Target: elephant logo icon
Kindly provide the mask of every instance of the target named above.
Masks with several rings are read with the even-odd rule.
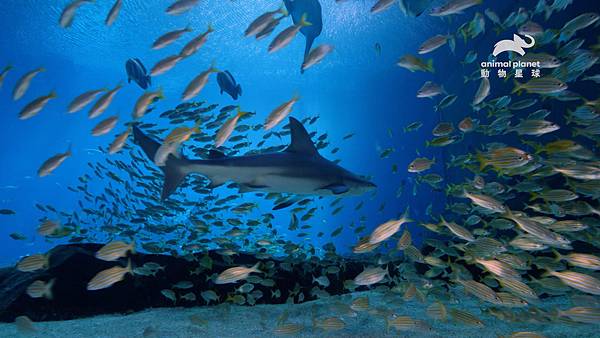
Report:
[[[525,48],[530,48],[534,46],[536,40],[532,36],[524,34],[524,36],[531,41],[528,43],[520,36],[514,33],[513,40],[502,40],[496,43],[494,47],[495,47],[493,51],[493,56],[495,57],[501,53],[510,51],[515,52],[522,56],[525,55]]]

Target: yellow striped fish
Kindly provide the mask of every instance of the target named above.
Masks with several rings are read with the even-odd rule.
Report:
[[[398,241],[396,248],[399,250],[403,250],[407,248],[408,246],[412,244],[412,240],[411,235],[409,231],[405,229],[402,235]]]
[[[596,307],[574,307],[564,311],[560,310],[558,311],[558,315],[562,317],[566,317],[576,322],[594,324],[600,323],[600,308]]]
[[[53,298],[52,289],[55,281],[55,277],[47,283],[41,280],[37,280],[30,284],[27,289],[26,292],[30,297],[35,298],[39,298],[44,297],[51,300]]]
[[[353,300],[350,307],[355,311],[365,311],[369,309],[369,298],[365,296],[366,297],[360,297]]]
[[[419,249],[412,245],[410,245],[405,248],[404,253],[411,261],[420,263],[424,263],[424,257],[422,253],[421,253]]]
[[[95,256],[99,259],[106,261],[114,261],[126,256],[129,250],[133,255],[135,252],[135,243],[133,240],[130,244],[120,241],[112,241],[104,246],[96,252]]]
[[[373,244],[369,243],[369,236],[368,236],[361,238],[357,244],[353,247],[353,253],[357,254],[370,252],[376,249],[382,243]]]
[[[522,331],[520,332],[515,332],[510,335],[509,338],[546,338],[546,336],[540,334],[535,332]]]
[[[509,265],[501,261],[495,260],[493,259],[491,260],[475,259],[476,262],[481,265],[484,266],[485,270],[486,270],[495,275],[502,278],[506,278],[519,279],[521,274],[518,272]]]
[[[24,272],[30,272],[39,270],[47,268],[49,264],[49,259],[48,255],[40,254],[35,254],[33,255],[27,256],[21,259],[17,265],[17,270]]]
[[[408,331],[416,329],[417,325],[417,321],[408,316],[393,316],[391,319],[389,318],[386,319],[386,331],[390,332],[389,331],[389,328],[392,327],[397,330],[402,331]]]
[[[244,267],[245,266],[234,267],[227,269],[217,276],[216,281],[215,279],[215,284],[221,284],[234,283],[240,280],[246,279],[250,273],[254,272],[257,273],[262,273],[262,271],[258,269],[260,262],[258,262],[250,268]]]
[[[528,303],[520,298],[510,293],[504,292],[497,292],[496,295],[497,295],[501,302],[501,306],[513,308],[518,307],[524,307],[528,305]]]
[[[592,294],[596,295],[600,295],[600,280],[593,277],[585,274],[572,271],[564,271],[558,272],[549,270],[547,273],[548,274],[558,278],[565,284],[571,287],[579,290],[583,292]]]
[[[506,278],[497,278],[500,284],[505,290],[510,292],[526,300],[537,300],[538,297],[534,290],[528,286],[528,285],[521,281],[516,279]]]
[[[125,274],[129,273],[133,275],[132,268],[130,259],[126,267],[117,266],[101,271],[97,274],[89,281],[87,286],[87,290],[98,290],[110,287],[114,284],[124,279]]]
[[[300,324],[292,323],[286,323],[284,324],[279,324],[273,331],[274,334],[281,335],[294,335],[299,333],[304,330],[304,326]]]
[[[494,304],[500,304],[501,302],[495,292],[489,287],[484,284],[477,282],[473,280],[463,280],[459,279],[455,281],[462,285],[466,293],[470,294],[484,301]]]
[[[447,317],[447,310],[444,304],[438,301],[429,306],[426,311],[427,316],[433,319],[437,320],[446,321]]]
[[[358,275],[354,279],[354,283],[357,285],[366,286],[378,283],[382,281],[388,273],[387,267],[385,270],[379,267],[369,267],[364,270]]]
[[[590,254],[572,253],[563,256],[555,250],[553,250],[557,260],[565,260],[571,265],[587,269],[594,270],[600,270],[600,257],[595,256]]]
[[[320,328],[327,331],[335,331],[340,330],[345,328],[345,322],[341,319],[337,317],[326,317],[328,318],[320,319],[314,319],[313,317],[313,327],[318,328]]]
[[[506,212],[506,207],[502,203],[493,197],[481,194],[470,193],[466,191],[463,192],[464,197],[470,199],[472,203],[487,210],[498,213],[502,213]]]
[[[414,283],[410,283],[403,295],[403,299],[404,301],[408,301],[414,298],[417,290],[416,291],[416,287]]]
[[[49,236],[53,234],[59,227],[60,226],[58,222],[53,221],[49,220],[46,220],[40,224],[37,229],[38,234],[42,236]]]
[[[466,241],[471,242],[475,240],[475,239],[471,232],[465,228],[453,222],[447,222],[442,216],[441,218],[441,224],[443,225],[455,235],[460,238]]]
[[[455,309],[451,309],[450,308],[449,313],[453,319],[461,323],[469,325],[483,327],[484,325],[483,321],[482,321],[478,318],[472,314],[466,311]]]
[[[391,220],[380,225],[373,231],[369,237],[369,244],[375,244],[380,243],[386,240],[398,232],[402,224],[412,222],[412,221],[409,217],[409,210],[408,206],[403,215],[400,219],[396,220]]]

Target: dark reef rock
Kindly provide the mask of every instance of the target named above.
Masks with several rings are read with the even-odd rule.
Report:
[[[118,265],[125,266],[128,259],[122,259],[117,262],[105,262],[94,257],[95,252],[100,248],[101,244],[72,244],[58,246],[51,250],[50,265],[47,270],[32,272],[21,272],[13,267],[0,269],[0,321],[13,322],[16,316],[25,315],[35,321],[64,320],[109,313],[127,313],[154,307],[189,306],[201,306],[206,304],[200,293],[206,290],[213,290],[220,296],[219,302],[225,302],[244,282],[232,284],[216,285],[210,281],[210,276],[221,272],[227,268],[240,265],[251,266],[259,260],[254,255],[240,254],[226,258],[212,251],[208,254],[213,261],[212,269],[205,269],[200,273],[191,275],[190,271],[197,269],[199,262],[185,257],[138,253],[130,256],[134,267],[141,267],[147,262],[154,262],[166,267],[154,276],[126,275],[124,280],[106,289],[94,291],[86,290],[87,284],[99,271]],[[261,290],[263,296],[257,300],[256,304],[268,304],[285,303],[298,283],[299,293],[294,296],[294,302],[300,302],[315,299],[310,292],[316,285],[313,281],[312,276],[321,276],[325,262],[313,258],[309,260],[299,260],[292,265],[292,271],[287,271],[279,268],[279,262],[274,259],[262,260],[263,264],[273,260],[276,272],[271,278],[277,285],[269,288],[255,283],[255,290]],[[365,263],[344,260],[345,269],[337,274],[327,274],[331,284],[325,289],[330,295],[350,292],[343,287],[344,280],[352,279],[363,270]],[[27,287],[36,280],[48,281],[53,278],[57,278],[53,287],[53,299],[33,298],[26,294]],[[187,290],[175,290],[179,296],[192,291],[196,296],[196,301],[189,301],[179,298],[175,304],[160,293],[164,289],[170,289],[179,281],[192,281],[195,287]],[[279,288],[281,297],[274,298],[271,292]],[[206,254],[196,254],[197,260]]]

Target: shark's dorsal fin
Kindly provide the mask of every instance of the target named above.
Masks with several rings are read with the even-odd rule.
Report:
[[[291,136],[291,142],[285,152],[289,152],[310,155],[318,155],[318,152],[304,126],[296,119],[290,116],[289,121]]]

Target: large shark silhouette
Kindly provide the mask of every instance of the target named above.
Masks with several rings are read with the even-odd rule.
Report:
[[[306,43],[303,61],[309,53],[315,40],[322,32],[322,9],[318,0],[284,0],[285,5],[292,18],[294,24],[298,24],[301,20],[301,18],[305,13],[307,17],[306,20],[312,24],[304,27],[299,31],[306,37]],[[301,73],[305,72],[301,68]]]
[[[290,126],[291,142],[288,148],[281,152],[233,157],[229,157],[218,151],[212,150],[208,159],[189,160],[180,153],[176,156],[170,155],[164,166],[160,167],[165,175],[162,197],[164,199],[174,192],[188,174],[197,173],[205,176],[211,181],[209,188],[215,187],[227,182],[234,182],[238,184],[240,192],[261,191],[298,194],[305,195],[360,195],[376,188],[374,184],[326,159],[319,154],[306,130],[299,121],[290,116]],[[161,144],[146,135],[137,127],[133,127],[134,140],[142,149],[151,161]]]

